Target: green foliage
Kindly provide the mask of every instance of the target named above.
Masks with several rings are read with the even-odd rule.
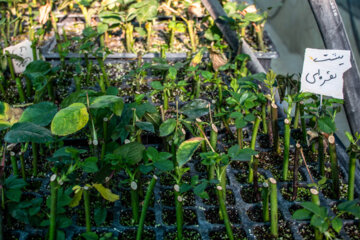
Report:
[[[55,115],[57,111],[57,108],[55,104],[50,102],[42,102],[37,104],[27,107],[21,116],[21,117],[19,121],[22,122],[31,122],[40,126],[47,126],[51,121]]]
[[[205,139],[201,138],[196,137],[198,138],[193,138],[185,141],[181,143],[177,150],[176,155],[177,162],[179,167],[181,167],[185,164],[190,160],[192,156],[200,145],[202,143],[201,142]]]
[[[89,119],[89,115],[87,111],[87,109],[85,105],[81,103],[74,103],[69,106],[59,111],[55,116],[52,121],[51,126],[51,132],[56,135],[63,136],[69,135],[78,131],[85,127]]]
[[[144,145],[141,144],[137,142],[133,142],[131,143],[125,144],[116,149],[115,148],[114,154],[121,156],[122,158],[123,163],[130,166],[138,163],[142,160],[143,156],[143,153],[145,149]]]
[[[30,122],[20,122],[13,125],[8,133],[5,135],[4,140],[9,143],[25,143],[30,142],[41,143],[45,143],[49,142],[53,140],[53,138],[50,131],[47,129]]]
[[[162,137],[167,136],[174,132],[177,122],[175,119],[169,119],[167,120],[161,124],[159,129],[160,133],[161,138]]]

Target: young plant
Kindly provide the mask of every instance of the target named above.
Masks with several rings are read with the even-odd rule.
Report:
[[[228,214],[226,208],[225,200],[226,194],[225,196],[226,190],[226,170],[231,161],[249,161],[251,157],[258,153],[248,148],[242,149],[241,150],[237,144],[229,149],[228,154],[218,154],[212,148],[212,152],[202,153],[200,155],[202,158],[202,164],[209,166],[214,166],[216,174],[216,179],[218,182],[216,188],[219,205],[221,216],[223,218],[227,234],[230,240],[234,238],[231,225]],[[210,144],[206,138],[207,144],[211,145]]]
[[[285,101],[287,102],[288,106],[285,110],[286,118],[284,121],[284,147],[283,170],[282,177],[284,181],[287,181],[288,173],[289,162],[290,144],[291,123],[292,119],[291,112],[292,114],[293,103],[293,99],[290,94],[289,96],[288,94]]]
[[[349,163],[348,184],[348,200],[354,200],[355,177],[356,167],[356,162],[359,157],[360,149],[358,143],[360,139],[360,134],[356,132],[354,136],[353,136],[348,132],[346,131],[345,133],[350,143],[349,147],[348,147],[347,151],[349,155]]]

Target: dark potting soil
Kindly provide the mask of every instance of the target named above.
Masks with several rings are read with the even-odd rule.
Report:
[[[225,228],[220,228],[222,229],[211,231],[209,233],[209,238],[212,240],[224,240],[229,239],[226,232]],[[241,228],[237,227],[234,227],[232,228],[234,237],[236,240],[245,240],[247,239],[245,231]]]
[[[264,222],[263,219],[263,211],[262,206],[253,206],[255,207],[251,207],[247,212],[247,214],[250,220],[254,222]],[[280,211],[278,211],[278,217],[280,221],[281,219],[282,221],[283,217]],[[270,207],[269,209],[269,214],[270,212]]]
[[[125,211],[121,211],[120,214],[120,224],[124,226],[135,226],[137,225],[133,223],[133,214],[131,210],[127,210]],[[147,226],[153,226],[156,224],[155,219],[155,215],[153,211],[151,210],[147,210],[145,221],[144,225],[145,224]],[[139,209],[139,217],[141,213],[141,209]]]
[[[297,193],[297,197],[294,201],[310,201],[311,199],[311,195],[308,188],[300,187],[298,187]],[[283,197],[288,201],[293,201],[292,199],[293,194],[293,190],[292,186],[288,187],[284,187],[280,190]]]
[[[209,208],[209,209],[205,211],[205,216],[207,221],[213,224],[223,224],[224,222],[220,217],[220,215],[219,208],[215,207],[216,208]],[[241,223],[240,216],[237,210],[232,208],[227,208],[227,212],[231,223],[234,224],[239,224]]]
[[[289,209],[288,209],[291,215],[293,215],[295,211],[296,211],[303,208],[303,207],[297,204],[292,205]]]
[[[162,205],[166,206],[170,206],[174,207],[175,205],[174,189],[163,189],[161,192],[161,201]],[[183,206],[194,206],[195,204],[195,197],[193,192],[192,192],[189,191],[182,194],[183,202]]]
[[[198,231],[191,229],[184,229],[183,231],[183,235],[184,239],[189,240],[202,240],[201,235]],[[164,234],[164,240],[173,240],[177,238],[177,232],[175,231],[169,231]]]
[[[125,240],[135,240],[136,238],[137,230],[133,229],[129,230],[127,230],[119,234],[119,235],[118,239]],[[142,236],[142,240],[155,240],[156,238],[155,232],[154,231],[145,229]]]
[[[246,184],[248,181],[248,171],[240,171],[236,173],[235,176],[237,180],[240,184]],[[266,179],[266,177],[260,173],[258,172],[257,171],[258,182],[260,183],[265,181]]]
[[[206,191],[208,193],[209,197],[208,199],[203,199],[203,203],[207,205],[217,205],[217,196],[216,191],[212,186],[211,188],[207,188]],[[226,189],[226,206],[230,206],[235,205],[235,198],[233,193],[230,189]]]
[[[275,239],[290,240],[294,239],[290,228],[288,223],[283,220],[279,220],[278,225],[278,237],[276,238],[272,236],[270,230],[270,226],[268,225],[258,226],[254,228],[254,233],[257,239]]]
[[[163,209],[162,214],[162,218],[165,225],[175,225],[176,223],[176,213],[175,209]],[[184,209],[183,217],[184,219],[184,224],[187,225],[197,225],[197,218],[196,211],[192,209]]]
[[[360,240],[360,229],[359,220],[357,223],[353,224],[348,224],[344,225],[344,229],[347,234],[349,235],[350,239],[355,240]]]
[[[243,200],[247,203],[255,203],[259,201],[256,201],[255,194],[254,190],[253,185],[249,185],[247,186],[243,186],[240,191],[241,196]],[[259,188],[259,193],[261,192],[261,188]]]

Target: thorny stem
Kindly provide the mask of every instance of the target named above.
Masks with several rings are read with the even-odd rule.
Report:
[[[292,201],[295,201],[297,197],[298,183],[298,172],[299,166],[300,150],[301,146],[298,142],[296,145],[296,146],[294,162],[293,180],[293,188]]]
[[[313,189],[310,189],[311,197],[311,201],[315,204],[319,206],[320,206],[320,200],[318,194],[319,194],[318,190],[314,189],[316,188],[311,188]],[[314,226],[315,236],[315,240],[319,240],[323,239],[323,234],[315,227]]]
[[[221,187],[223,186],[218,185],[217,188],[217,193],[219,204],[220,211],[223,218],[227,234],[229,239],[231,240],[235,239],[234,238],[231,225],[228,214],[226,208],[226,206],[224,198],[222,197],[224,192],[227,190]]]
[[[269,186],[267,182],[264,182],[263,185],[262,202],[263,210],[262,215],[263,213],[263,220],[264,222],[268,222],[270,221],[269,206],[269,197],[270,199],[269,190]]]

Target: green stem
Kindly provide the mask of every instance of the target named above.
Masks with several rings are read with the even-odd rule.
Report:
[[[237,137],[239,148],[242,149],[243,147],[243,133],[242,128],[238,128],[237,131]]]
[[[306,122],[304,116],[304,106],[303,102],[300,102],[300,118],[301,124],[302,140],[302,144],[305,146],[307,143],[307,137],[306,126]]]
[[[228,214],[226,208],[226,206],[224,198],[222,197],[224,192],[227,190],[221,187],[223,186],[219,185],[217,187],[217,193],[219,204],[220,211],[223,218],[226,230],[228,237],[230,240],[234,240],[234,238],[231,225]]]
[[[163,98],[164,102],[163,107],[164,105],[164,111],[167,111],[168,109],[169,103],[168,102],[168,98],[167,91],[165,88],[163,91]]]
[[[290,144],[290,129],[291,119],[285,119],[284,122],[285,129],[284,130],[284,157],[283,162],[282,177],[284,181],[287,181],[288,175],[289,158]]]
[[[131,185],[134,185],[131,188],[131,202],[133,217],[134,224],[138,224],[139,222],[139,197],[137,189],[137,183],[134,181],[132,181]],[[135,186],[136,184],[136,188]]]
[[[261,108],[262,124],[263,128],[263,132],[264,134],[268,134],[267,120],[266,115],[266,106],[267,104],[265,103],[263,104],[262,104]]]
[[[319,194],[318,190],[314,189],[316,188],[311,188],[313,189],[310,189],[311,197],[311,201],[315,204],[319,206],[320,206],[320,200],[318,194]],[[322,240],[323,238],[323,234],[315,227],[314,226],[315,236],[315,240]]]
[[[250,147],[253,150],[255,150],[257,134],[258,134],[258,130],[260,125],[261,119],[260,117],[256,117],[255,122],[253,128],[252,137]],[[253,169],[253,159],[254,157],[252,156],[250,161],[249,164],[249,170],[248,179],[248,183],[253,183],[254,174]]]
[[[125,31],[126,39],[125,38],[126,44],[126,49],[128,53],[134,52],[133,45],[133,26],[130,21],[130,23],[126,23],[125,27]]]
[[[74,76],[75,85],[76,89],[76,92],[79,92],[81,89],[81,78],[78,76]]]
[[[104,82],[104,78],[102,74],[100,74],[98,80],[99,85],[101,90],[101,92],[105,93],[106,91],[105,83]]]
[[[263,37],[263,29],[260,25],[259,28],[260,29],[256,32],[257,36],[258,43],[260,51],[265,52],[266,50]]]
[[[137,233],[136,240],[141,240],[144,227],[144,224],[148,207],[150,202],[151,196],[152,196],[155,185],[158,178],[158,177],[154,175],[150,182],[149,186],[147,190],[143,206],[142,207],[140,219],[138,228]]]
[[[36,177],[38,173],[37,169],[38,161],[38,144],[34,142],[32,142],[32,152],[33,158],[32,162],[33,168],[33,176]]]
[[[221,186],[223,190],[222,192],[223,200],[226,201],[226,189],[227,179],[227,175],[226,171],[227,165],[220,167],[220,171],[222,174],[220,178],[220,186]]]
[[[108,129],[108,123],[109,119],[108,118],[104,118],[103,121],[103,141],[101,153],[101,157],[100,160],[103,161],[104,159],[106,148],[107,137],[108,133],[107,135]]]
[[[90,207],[90,200],[88,187],[84,187],[83,195],[84,197],[84,204],[85,216],[86,232],[91,232],[91,223],[90,216],[91,218]]]
[[[292,201],[295,201],[297,197],[298,185],[298,172],[299,166],[300,150],[301,146],[298,142],[296,145],[296,146],[294,162],[293,179],[293,185],[292,183],[293,188]]]
[[[270,221],[269,206],[269,200],[270,196],[269,191],[269,186],[267,182],[265,182],[263,183],[262,196],[262,200],[263,212],[262,210],[263,220],[264,222],[268,222]]]
[[[87,69],[86,76],[86,84],[88,85],[90,84],[90,80],[93,64],[94,63],[90,60],[89,62],[88,58],[88,54],[83,55],[85,56],[86,68]]]
[[[50,216],[49,235],[49,240],[55,240],[56,238],[56,221],[57,203],[57,189],[58,185],[56,179],[56,174],[55,174],[51,176],[50,183],[50,192],[51,190],[50,197]]]
[[[97,60],[99,64],[102,74],[103,75],[106,86],[106,87],[110,87],[110,83],[108,77],[105,67],[103,58],[102,57],[98,57]]]
[[[50,100],[54,102],[55,100],[55,93],[54,91],[53,80],[51,79],[50,78],[47,84],[48,95]]]
[[[349,201],[354,200],[354,187],[355,179],[356,161],[356,152],[351,151],[353,152],[350,153],[349,164],[349,168],[348,185],[348,199]]]
[[[270,178],[269,180],[270,184],[270,202],[271,214],[271,218],[270,227],[271,233],[274,237],[278,237],[278,211],[277,192],[277,188],[276,181],[274,178]]]
[[[16,157],[14,152],[11,151],[10,153],[11,163],[13,171],[13,174],[16,176],[20,175],[19,174],[17,163]]]
[[[277,110],[278,108],[276,104],[274,103],[272,103],[271,106],[272,129],[273,137],[274,151],[278,154],[280,154],[280,143],[279,139],[278,124],[278,114]]]
[[[31,80],[27,77],[25,77],[26,83],[26,96],[28,99],[31,98],[32,94],[32,84]]]
[[[149,51],[151,49],[152,37],[152,22],[147,22],[145,25],[145,26],[147,33],[147,50]]]
[[[192,20],[188,20],[187,23],[189,36],[191,45],[192,53],[195,53],[196,51],[196,42],[194,32],[194,21]]]
[[[195,75],[194,73],[195,79],[195,92],[194,97],[196,98],[200,98],[201,82],[201,81],[200,77],[196,76]]]
[[[21,101],[22,103],[26,101],[25,99],[25,95],[24,92],[20,78],[16,78],[16,84],[19,96],[20,103]]]
[[[176,216],[177,235],[177,240],[183,240],[183,206],[182,202],[183,200],[180,193],[179,192],[175,190],[174,193],[175,198]]]
[[[319,132],[318,137],[318,155],[319,169],[319,173],[321,177],[325,176],[325,163],[324,146],[324,142],[323,144],[324,138],[321,132]]]
[[[335,137],[332,135],[330,135],[328,139],[329,145],[329,149],[331,168],[331,175],[333,187],[333,192],[335,200],[340,198],[340,187],[339,172],[339,168],[337,159],[336,150]]]
[[[296,103],[295,112],[294,123],[293,128],[296,129],[299,127],[300,113],[301,111],[300,110],[301,106],[300,108],[300,102],[298,102]]]
[[[24,154],[21,150],[21,152],[19,154],[21,169],[22,178],[26,181],[25,167]]]

